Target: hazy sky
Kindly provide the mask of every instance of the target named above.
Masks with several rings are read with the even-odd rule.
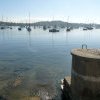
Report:
[[[0,0],[0,18],[2,21],[2,17],[3,15],[3,20],[22,21],[28,20],[29,11],[31,16],[31,21],[46,20],[53,20],[54,17],[54,20],[60,20],[67,21],[68,15],[69,17],[69,22],[93,22],[100,23],[100,0]]]

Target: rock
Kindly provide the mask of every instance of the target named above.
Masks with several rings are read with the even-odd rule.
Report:
[[[19,77],[16,79],[15,80],[13,84],[13,87],[16,87],[20,85],[22,81],[20,77]]]

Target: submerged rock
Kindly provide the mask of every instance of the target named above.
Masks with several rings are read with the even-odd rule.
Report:
[[[55,98],[55,93],[52,89],[52,92],[49,88],[48,90],[45,86],[43,87],[33,88],[30,92],[30,96],[34,96],[32,97],[37,96],[39,96],[41,100],[53,100],[54,96]]]
[[[22,83],[22,79],[19,77],[17,78],[16,78],[13,84],[13,87],[17,87],[18,86]]]

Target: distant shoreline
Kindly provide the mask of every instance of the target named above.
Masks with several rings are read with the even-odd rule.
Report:
[[[66,27],[67,27],[68,23],[69,22],[59,21],[39,21],[41,22],[31,23],[30,24],[32,26],[55,26],[55,25],[59,27],[63,27],[61,28]],[[89,24],[85,23],[69,23],[69,26],[77,28],[79,27],[83,27],[90,26],[88,25],[94,26],[98,28],[100,28],[100,24],[88,23]],[[0,26],[4,25],[11,26],[25,26],[29,25],[29,23],[20,23],[10,22],[6,22],[0,21]]]

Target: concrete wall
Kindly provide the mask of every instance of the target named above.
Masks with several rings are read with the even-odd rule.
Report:
[[[73,96],[73,100],[100,100],[100,59],[91,58],[79,56],[72,53],[72,68],[71,83],[71,88]]]

